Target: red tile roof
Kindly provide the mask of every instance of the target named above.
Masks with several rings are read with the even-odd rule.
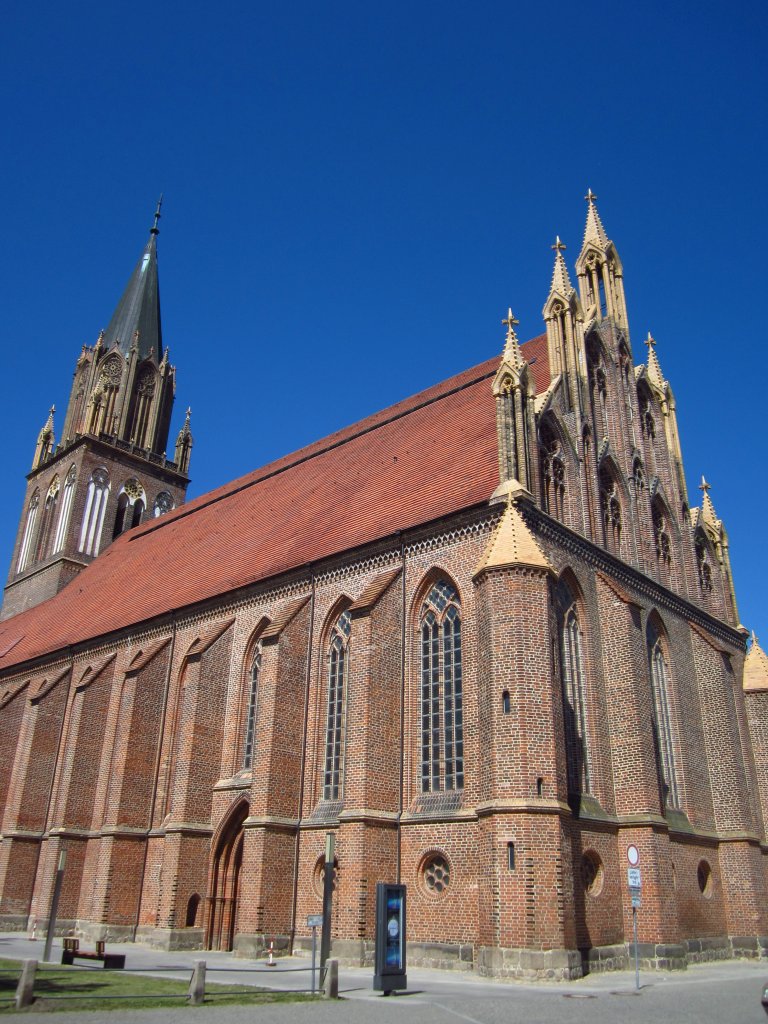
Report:
[[[494,402],[489,387],[500,360],[494,358],[199,498],[166,515],[124,534],[55,597],[0,624],[0,669],[135,624],[487,501],[499,481]],[[539,392],[550,384],[545,334],[523,345]]]

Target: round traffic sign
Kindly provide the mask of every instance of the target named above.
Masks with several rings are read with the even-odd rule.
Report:
[[[634,845],[630,845],[627,849],[627,858],[630,864],[630,865],[634,866],[638,864],[639,860],[639,853],[638,848]]]

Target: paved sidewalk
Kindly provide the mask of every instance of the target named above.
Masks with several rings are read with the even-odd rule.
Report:
[[[408,970],[409,991],[386,998],[372,990],[371,968],[340,968],[340,1001],[251,1006],[185,1008],[165,1006],[157,1010],[95,1011],[86,1018],[120,1024],[180,1024],[192,1015],[202,1024],[243,1024],[256,1020],[261,1024],[339,1024],[358,1021],[367,1024],[437,1024],[460,1021],[476,1024],[548,1024],[559,1020],[571,1024],[631,1024],[651,1020],[656,1024],[747,1024],[768,1020],[759,1002],[763,983],[768,981],[768,964],[745,961],[728,961],[690,967],[687,971],[667,973],[640,973],[641,989],[636,991],[633,971],[594,975],[569,983],[491,981],[471,973],[415,968]],[[188,979],[195,960],[206,960],[209,981],[300,991],[310,989],[310,959],[301,957],[280,958],[277,969],[267,969],[264,959],[248,960],[213,951],[165,952],[130,943],[108,943],[108,951],[126,954],[126,970]],[[42,959],[44,941],[31,941],[22,933],[0,933],[0,957]],[[51,1015],[26,1011],[24,1017],[32,1023],[51,1020]],[[61,963],[61,939],[54,940],[52,960]],[[59,1024],[75,1020],[72,1013],[55,1014]]]

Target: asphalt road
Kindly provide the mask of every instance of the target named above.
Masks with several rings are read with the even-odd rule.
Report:
[[[204,1024],[343,1024],[354,1022],[369,1024],[549,1024],[630,1024],[652,1020],[653,1024],[745,1024],[768,1021],[760,1003],[763,982],[768,981],[768,964],[743,961],[730,961],[690,967],[686,972],[642,973],[640,991],[636,990],[634,973],[616,972],[562,984],[489,981],[468,973],[419,969],[408,970],[409,991],[387,997],[372,991],[372,970],[360,968],[340,969],[340,1001],[252,1006],[163,1007],[155,1010],[93,1011],[88,1020],[108,1020],[110,1024],[171,1024],[192,1019]],[[126,953],[126,969],[188,978],[194,960],[206,959],[209,980],[294,989],[309,988],[309,960],[295,957],[284,959],[272,972],[260,961],[239,960],[222,953],[166,953],[131,944],[109,944],[110,951]],[[42,959],[43,942],[32,942],[17,933],[0,934],[0,957]],[[51,1023],[50,1013],[24,1012],[25,1021]],[[55,1024],[84,1019],[82,1014],[56,1013]],[[60,940],[54,944],[53,958],[60,962]]]

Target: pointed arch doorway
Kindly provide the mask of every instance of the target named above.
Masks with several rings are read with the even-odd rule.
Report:
[[[220,832],[214,848],[211,865],[208,901],[208,920],[206,934],[206,948],[214,950],[232,950],[236,926],[242,864],[244,835],[243,824],[249,813],[249,803],[243,800],[231,811]]]

